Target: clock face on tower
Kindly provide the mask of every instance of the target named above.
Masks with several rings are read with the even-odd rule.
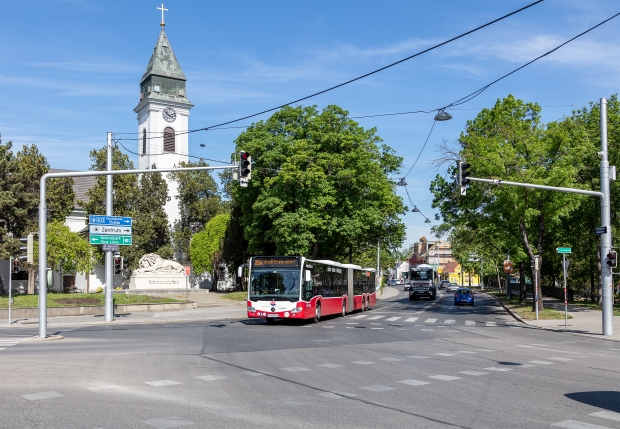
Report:
[[[173,109],[169,108],[168,108],[164,110],[163,109],[162,115],[165,121],[170,122],[170,123],[175,121],[176,117],[176,113]]]

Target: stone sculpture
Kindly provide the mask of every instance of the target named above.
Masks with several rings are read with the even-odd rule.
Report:
[[[159,255],[151,253],[143,256],[139,261],[139,268],[135,271],[138,273],[184,273],[184,267],[180,264],[174,261],[163,259]]]

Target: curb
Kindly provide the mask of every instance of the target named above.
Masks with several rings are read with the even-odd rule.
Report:
[[[515,313],[513,312],[507,307],[504,304],[498,297],[486,293],[484,294],[491,297],[492,297],[497,300],[500,305],[514,318],[518,321],[527,325],[534,328],[541,329],[546,329],[533,325],[532,325],[520,317]],[[485,292],[478,292],[480,293],[484,293]]]

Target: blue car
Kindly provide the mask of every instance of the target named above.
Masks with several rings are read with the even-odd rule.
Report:
[[[472,290],[467,288],[460,288],[455,291],[454,297],[454,305],[462,304],[466,304],[474,306],[474,294]]]

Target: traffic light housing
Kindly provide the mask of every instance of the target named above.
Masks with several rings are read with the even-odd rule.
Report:
[[[470,164],[466,162],[459,161],[457,167],[458,168],[457,175],[457,183],[460,190],[461,195],[466,195],[466,186],[470,183],[470,179],[468,177],[471,173],[469,170]]]
[[[122,259],[120,255],[115,255],[114,258],[114,273],[117,274],[121,274],[122,268]]]
[[[251,179],[251,157],[248,153],[244,151],[240,151],[240,158],[239,167],[240,177],[242,178]]]
[[[20,260],[17,259],[13,260],[13,268],[12,266],[13,273],[18,274],[20,271],[20,266],[19,261]]]
[[[122,263],[121,268],[124,269],[128,268],[129,266],[128,259],[124,257],[122,259]]]
[[[34,264],[34,234],[30,233],[27,237],[23,237],[19,239],[21,243],[26,243],[26,246],[21,246],[19,250],[26,253],[25,257],[20,255],[20,259],[26,259],[28,264]]]
[[[611,252],[607,254],[607,264],[610,265],[611,268],[617,268],[617,262],[618,264],[617,256],[617,252],[615,251],[609,251]]]

